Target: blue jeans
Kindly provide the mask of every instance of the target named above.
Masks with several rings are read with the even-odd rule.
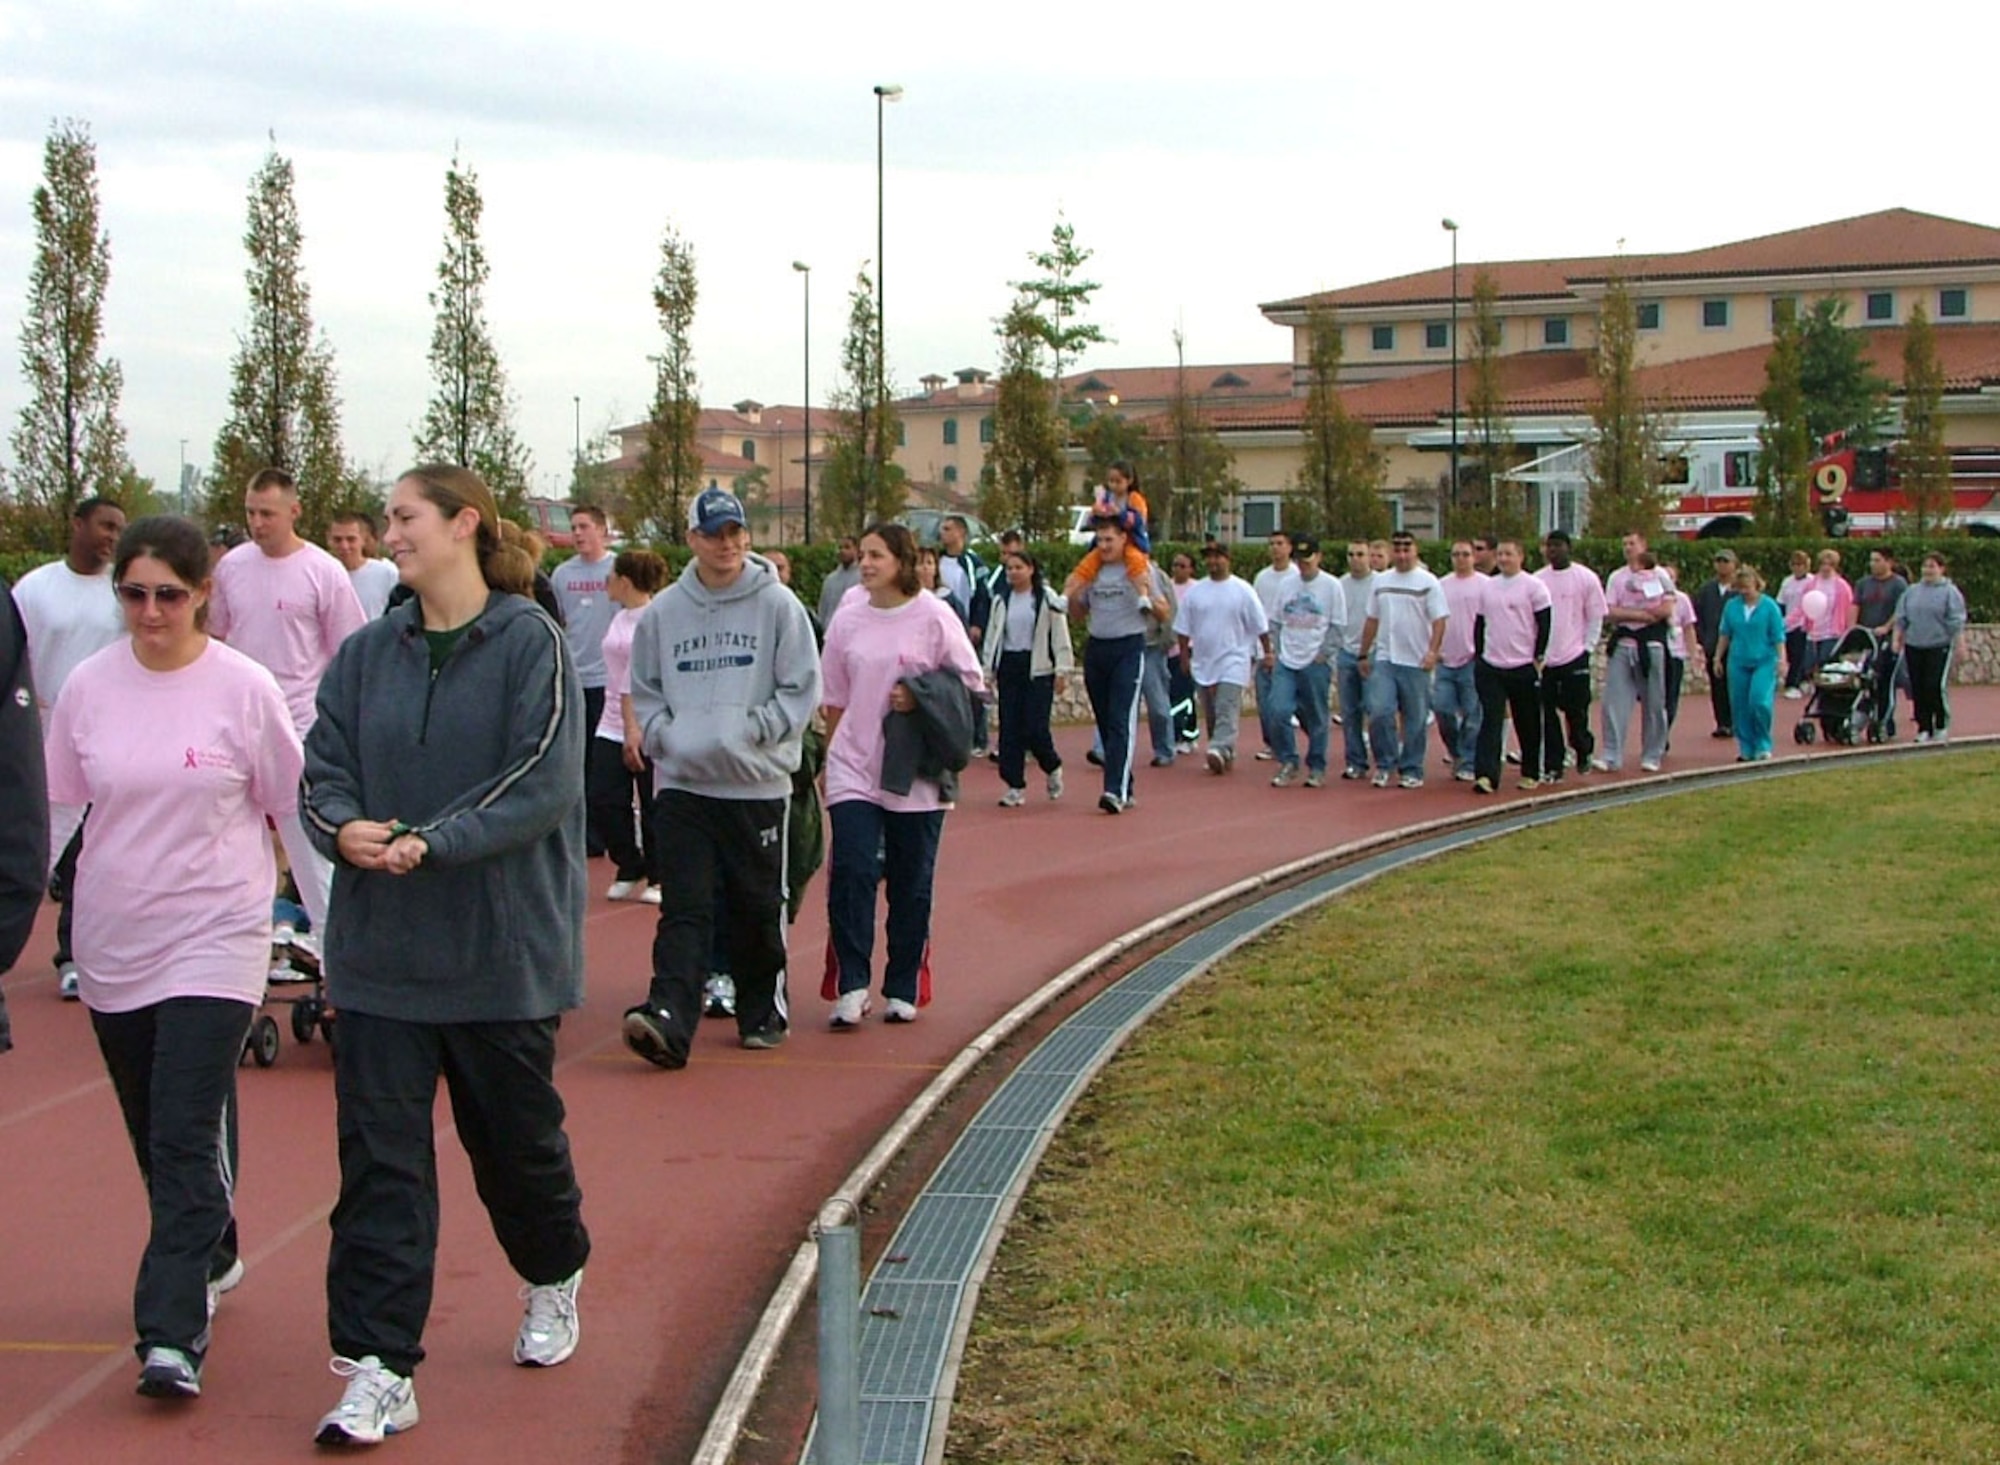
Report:
[[[827,889],[830,938],[839,971],[839,991],[867,990],[871,984],[877,885],[885,886],[887,902],[887,961],[882,987],[884,995],[917,1004],[929,939],[934,869],[945,811],[892,812],[864,799],[838,801],[829,808],[831,835]]]
[[[1274,747],[1279,762],[1286,768],[1295,768],[1299,761],[1296,742],[1290,726],[1295,715],[1307,738],[1306,766],[1310,772],[1323,774],[1326,770],[1330,720],[1329,701],[1333,668],[1327,663],[1316,661],[1303,668],[1293,669],[1280,663],[1273,671],[1270,699],[1271,726],[1280,736]]]
[[[1388,769],[1421,780],[1432,675],[1419,665],[1400,665],[1379,658],[1374,661],[1367,685],[1370,740],[1376,752],[1377,770]]]
[[[1369,763],[1366,721],[1367,716],[1366,681],[1359,669],[1358,656],[1342,649],[1337,655],[1336,674],[1344,744],[1345,767],[1365,771]]]
[[[1265,669],[1262,659],[1253,653],[1253,682],[1260,728],[1265,747],[1275,753],[1290,741],[1285,728],[1273,715],[1272,704],[1273,672]]]
[[[1435,671],[1431,704],[1444,748],[1451,757],[1454,774],[1473,772],[1483,716],[1483,708],[1476,689],[1473,661],[1461,667],[1450,667],[1441,663]]]

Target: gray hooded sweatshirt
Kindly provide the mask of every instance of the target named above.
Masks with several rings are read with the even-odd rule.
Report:
[[[672,587],[654,598],[638,622],[633,641],[630,694],[646,752],[655,762],[655,788],[734,800],[784,800],[791,795],[791,774],[799,765],[804,731],[819,702],[821,680],[817,645],[805,608],[761,555],[749,554],[736,581],[719,592],[707,588],[692,561]]]

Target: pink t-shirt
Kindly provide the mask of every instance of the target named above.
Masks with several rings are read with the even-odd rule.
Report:
[[[629,694],[633,636],[644,608],[622,608],[607,627],[601,645],[606,674],[604,709],[595,733],[597,737],[623,744],[625,732],[621,698]]]
[[[49,793],[60,801],[93,806],[75,884],[73,945],[82,999],[95,1011],[127,1012],[175,997],[212,997],[259,1002],[269,965],[275,868],[264,820],[295,810],[302,765],[301,743],[272,674],[240,652],[212,639],[194,663],[173,672],[150,672],[123,641],[93,655],[74,670],[52,719],[47,746]]]
[[[1485,579],[1479,609],[1486,619],[1484,660],[1491,667],[1510,670],[1533,662],[1537,629],[1536,612],[1553,606],[1549,586],[1529,573],[1518,573],[1510,577],[1500,573]],[[1555,628],[1551,617],[1551,640]]]
[[[1606,612],[1606,602],[1603,587],[1587,567],[1573,563],[1561,572],[1545,565],[1534,574],[1549,591],[1552,605],[1552,629],[1545,660],[1549,667],[1567,666],[1596,646]]]
[[[278,681],[300,737],[310,730],[316,715],[315,700],[320,679],[340,643],[366,621],[348,572],[328,552],[309,542],[282,558],[267,555],[254,543],[245,543],[225,554],[216,566],[207,628],[268,669]]]
[[[1669,649],[1672,656],[1683,661],[1688,657],[1686,629],[1698,623],[1693,602],[1687,594],[1676,589],[1673,593],[1676,601],[1676,609],[1670,622]]]
[[[880,787],[884,743],[883,726],[892,689],[900,679],[940,669],[953,669],[976,694],[983,684],[978,660],[962,625],[945,600],[922,593],[900,607],[886,610],[871,605],[865,590],[858,586],[843,598],[836,616],[828,625],[822,660],[822,703],[843,712],[826,754],[825,795],[828,806],[846,800],[868,801],[892,812],[928,812],[944,807],[936,783],[917,779],[908,795],[891,794]]]
[[[1440,660],[1443,665],[1455,668],[1469,664],[1474,656],[1474,622],[1480,611],[1481,592],[1488,578],[1475,572],[1467,577],[1451,573],[1439,579],[1449,608],[1449,617],[1440,650]]]

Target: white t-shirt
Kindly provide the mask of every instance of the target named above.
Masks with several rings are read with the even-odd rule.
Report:
[[[380,617],[386,609],[389,596],[399,582],[399,574],[394,564],[383,559],[366,559],[360,567],[348,572],[365,618],[371,620]]]
[[[1345,596],[1337,580],[1323,571],[1308,579],[1294,572],[1284,584],[1272,623],[1276,631],[1278,659],[1284,666],[1298,671],[1320,660],[1331,661],[1344,631]]]
[[[13,595],[26,628],[36,694],[46,728],[48,716],[71,672],[91,655],[126,635],[125,621],[114,592],[111,565],[96,575],[79,575],[61,560],[30,570],[13,586]]]
[[[1181,596],[1173,628],[1177,635],[1187,636],[1190,644],[1190,672],[1195,682],[1201,686],[1248,685],[1251,674],[1251,657],[1268,628],[1268,620],[1256,592],[1248,583],[1233,575],[1219,581],[1208,577],[1192,583]]]
[[[330,553],[307,541],[289,555],[270,556],[252,541],[229,551],[215,566],[208,630],[271,671],[283,692],[301,738],[315,722],[318,683],[342,640],[365,623],[359,600],[346,571]]]
[[[1271,564],[1258,571],[1252,584],[1258,599],[1264,610],[1267,622],[1275,622],[1279,601],[1287,581],[1299,578],[1295,567],[1289,567],[1281,571]]]
[[[1375,658],[1395,665],[1418,666],[1429,652],[1432,624],[1449,616],[1450,608],[1441,584],[1431,572],[1420,567],[1407,572],[1391,570],[1376,573],[1372,578],[1367,616],[1378,623],[1372,651]]]

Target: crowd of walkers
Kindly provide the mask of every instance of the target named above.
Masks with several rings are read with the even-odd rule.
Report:
[[[1735,737],[1741,760],[1769,758],[1779,685],[1803,695],[1855,625],[1881,637],[1907,679],[1919,741],[1949,734],[1948,676],[1966,605],[1936,553],[1913,584],[1879,552],[1853,585],[1830,550],[1767,596],[1757,571],[1718,549],[1714,577],[1689,597],[1636,534],[1603,580],[1552,532],[1534,572],[1516,539],[1455,541],[1443,576],[1423,565],[1412,535],[1343,544],[1338,570],[1314,537],[1272,534],[1269,565],[1246,582],[1221,543],[1155,562],[1136,471],[1110,473],[1085,559],[1059,588],[1016,533],[989,566],[948,518],[935,550],[888,522],[846,540],[813,608],[794,594],[783,554],[753,552],[743,503],[712,487],[688,505],[683,571],[638,548],[615,553],[600,509],[573,511],[574,556],[544,576],[539,541],[505,520],[480,476],[445,464],[413,468],[393,485],[383,530],[365,513],[338,516],[323,550],[300,536],[296,483],[267,469],[245,488],[245,536],[84,500],[64,559],[25,576],[0,611],[0,972],[17,957],[46,887],[59,897],[58,991],[86,1006],[148,1197],[152,1225],[133,1291],[140,1394],[196,1398],[219,1299],[243,1278],[234,1213],[237,1063],[265,989],[282,850],[337,1014],[334,1075],[340,1177],[326,1276],[328,1334],[343,1392],[314,1433],[323,1445],[371,1444],[414,1426],[439,1231],[433,1105],[441,1081],[497,1240],[525,1285],[514,1361],[554,1367],[574,1353],[589,1240],[553,1068],[561,1017],[582,1003],[589,858],[609,859],[605,898],[656,907],[651,973],[620,1025],[630,1051],[663,1070],[687,1065],[702,1017],[732,1017],[743,1048],[775,1049],[792,1028],[786,928],[823,859],[828,932],[821,988],[834,1031],[863,1028],[880,992],[883,1021],[913,1023],[931,999],[932,889],[944,828],[969,768],[997,762],[1002,809],[1026,806],[1030,757],[1049,801],[1066,793],[1052,722],[1059,684],[1079,670],[1091,704],[1104,814],[1136,809],[1140,757],[1160,768],[1197,751],[1214,776],[1236,770],[1247,689],[1272,785],[1423,787],[1432,727],[1451,778],[1491,795],[1514,761],[1522,789],[1624,767],[1635,709],[1641,770],[1664,766],[1688,659],[1703,659],[1717,737]],[[875,959],[878,898],[887,904],[885,960]]]

